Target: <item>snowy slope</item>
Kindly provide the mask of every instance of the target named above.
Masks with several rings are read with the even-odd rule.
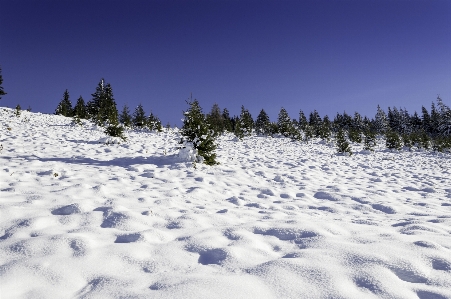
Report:
[[[381,146],[374,154],[365,154],[355,145],[356,154],[350,157],[336,156],[334,146],[317,142],[307,144],[282,138],[252,137],[235,142],[233,136],[221,136],[217,152],[220,165],[212,167],[182,161],[177,155],[177,132],[128,132],[127,144],[105,145],[97,142],[105,136],[102,130],[88,123],[82,126],[72,125],[70,119],[58,116],[24,112],[18,119],[11,109],[0,108],[0,143],[3,147],[0,156],[0,298],[353,298],[451,298],[451,156],[426,152],[387,153]]]

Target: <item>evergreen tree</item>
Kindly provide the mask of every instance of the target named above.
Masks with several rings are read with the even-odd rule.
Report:
[[[427,133],[423,130],[422,130],[420,134],[420,138],[418,146],[419,148],[423,148],[427,150],[428,149],[430,148],[431,141]]]
[[[337,152],[341,154],[347,154],[352,155],[352,153],[349,142],[347,141],[344,130],[340,128],[337,133],[336,138]]]
[[[19,117],[21,114],[21,108],[20,104],[16,104],[18,105],[15,107],[15,112],[14,112],[17,117]]]
[[[242,106],[240,115],[239,120],[235,125],[235,135],[241,139],[245,136],[251,136],[253,130],[254,124],[252,117],[249,111]]]
[[[223,133],[225,129],[224,128],[224,119],[218,104],[216,103],[215,103],[212,108],[209,114],[207,114],[206,119],[207,123],[211,126],[209,128],[213,130],[215,135],[217,136]]]
[[[431,108],[430,119],[430,123],[431,135],[434,137],[438,135],[438,129],[440,121],[440,114],[437,110],[434,103],[432,103]]]
[[[149,116],[148,118],[147,116],[147,126],[150,130],[155,131],[161,132],[163,128],[161,122],[157,116],[156,116],[151,112]]]
[[[351,128],[349,131],[348,136],[350,141],[356,143],[360,144],[362,141],[362,136],[361,131],[357,130],[359,129]]]
[[[86,108],[84,100],[81,95],[78,99],[74,108],[73,111],[74,116],[78,116],[76,117],[80,119],[84,119],[87,117],[86,112]]]
[[[293,124],[285,108],[282,107],[278,115],[278,117],[277,124],[279,133],[286,137],[290,137],[294,134],[294,129]]]
[[[374,147],[376,146],[376,136],[375,132],[368,129],[364,131],[364,150],[373,151],[374,151]]]
[[[7,94],[4,90],[3,86],[2,85],[3,83],[2,70],[0,65],[0,100],[2,97],[3,96]]]
[[[69,99],[69,93],[67,89],[66,89],[63,95],[63,98],[58,105],[55,111],[55,114],[64,116],[69,117],[73,116],[73,113],[72,104]]]
[[[270,135],[271,133],[271,126],[270,128],[271,123],[268,115],[263,108],[261,110],[258,116],[257,117],[255,124],[255,129],[257,134],[266,135]]]
[[[144,110],[142,104],[140,103],[135,109],[134,114],[133,112],[133,117],[132,121],[134,126],[137,127],[143,127],[146,123],[146,119]]]
[[[388,124],[387,117],[385,113],[380,107],[378,104],[377,109],[377,110],[374,121],[374,128],[377,134],[385,134],[386,130],[387,130]]]
[[[86,108],[87,113],[90,119],[98,125],[118,125],[118,115],[117,106],[115,101],[113,97],[112,87],[109,83],[105,84],[103,77],[96,88],[96,92],[92,94],[92,99],[87,103]]]
[[[331,131],[331,123],[328,116],[326,115],[325,115],[322,121],[322,123],[319,132],[319,136],[321,139],[329,141],[332,132]]]
[[[400,150],[402,145],[401,142],[401,140],[397,132],[392,130],[386,132],[386,147],[389,149],[394,150],[392,149]]]
[[[422,127],[425,133],[430,134],[432,133],[431,121],[430,116],[427,110],[423,105],[422,108]]]
[[[119,122],[125,126],[126,127],[131,127],[132,125],[132,117],[130,113],[129,107],[126,105],[124,105],[120,115],[119,116]]]
[[[216,160],[215,148],[216,150],[215,138],[207,123],[204,115],[198,101],[196,100],[187,102],[190,107],[184,114],[183,126],[181,132],[185,142],[192,144],[193,148],[197,150],[197,154],[201,157],[198,161],[210,165],[218,164]]]
[[[230,116],[229,112],[227,108],[224,108],[222,114],[223,119],[224,123],[223,128],[224,126],[224,130],[229,132],[233,132],[233,129],[232,120]]]
[[[300,109],[299,116],[298,125],[300,130],[305,131],[307,126],[308,126],[308,122],[306,116],[305,116],[303,111],[301,110]]]
[[[417,132],[421,131],[422,127],[422,123],[421,119],[418,115],[416,111],[415,111],[413,115],[410,119],[410,125],[412,132]]]
[[[104,81],[103,77],[97,85],[95,93],[92,94],[92,99],[86,103],[86,110],[89,118],[95,122],[98,123],[100,122],[100,111],[102,106],[103,108],[103,103],[102,103],[105,97],[105,93]]]
[[[101,119],[102,123],[104,124],[108,123],[109,124],[115,125],[119,124],[117,105],[113,97],[112,87],[108,82],[105,87],[104,101],[103,101]]]
[[[438,132],[441,137],[446,137],[451,136],[451,110],[448,106],[443,103],[443,102],[439,95],[437,98],[437,102],[439,110]]]
[[[309,118],[309,125],[313,130],[315,138],[316,137],[320,137],[320,133],[322,124],[322,120],[319,114],[315,109],[314,111],[310,113]]]

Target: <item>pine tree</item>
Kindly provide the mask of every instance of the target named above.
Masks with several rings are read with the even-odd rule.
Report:
[[[75,106],[73,110],[74,111],[73,115],[80,119],[86,119],[87,116],[85,103],[83,98],[80,96],[77,101]]]
[[[374,147],[376,146],[376,136],[375,132],[368,129],[364,131],[364,150],[370,151],[374,151]]]
[[[255,124],[255,129],[257,134],[262,135],[270,135],[271,133],[271,126],[270,128],[271,123],[268,115],[263,108],[261,110],[258,116],[257,117]]]
[[[15,112],[14,112],[17,117],[19,117],[21,114],[21,108],[20,104],[16,104],[18,105],[15,107]]]
[[[410,119],[410,125],[413,132],[417,132],[421,131],[422,127],[422,122],[420,117],[419,117],[417,112],[415,111],[413,115]]]
[[[386,146],[387,148],[392,150],[395,149],[399,151],[399,150],[401,150],[402,143],[401,145],[401,140],[397,132],[392,130],[390,130],[386,132]]]
[[[235,135],[241,139],[245,136],[251,136],[253,130],[254,124],[252,117],[249,111],[242,106],[240,115],[239,120],[235,125]]]
[[[146,123],[146,119],[144,110],[142,104],[140,103],[135,109],[134,114],[133,112],[133,117],[132,121],[134,126],[139,128],[144,126]]]
[[[2,97],[3,96],[7,94],[4,90],[3,86],[2,85],[3,83],[2,70],[0,65],[0,100]]]
[[[148,118],[147,116],[147,127],[152,131],[156,131],[161,132],[163,128],[162,129],[162,125],[160,119],[151,112],[149,116]]]
[[[223,119],[224,123],[224,130],[229,132],[233,132],[232,120],[230,116],[229,112],[227,108],[224,108],[222,114]]]
[[[439,110],[439,111],[438,132],[441,137],[446,137],[451,136],[451,110],[448,106],[443,103],[443,102],[439,95],[437,98],[437,102]]]
[[[440,119],[440,114],[437,110],[434,103],[432,103],[431,108],[430,119],[430,123],[431,135],[434,137],[438,135],[438,130]]]
[[[183,126],[181,132],[184,139],[183,141],[191,144],[201,158],[199,158],[198,162],[202,162],[208,165],[213,165],[217,164],[215,150],[216,149],[215,138],[207,123],[204,115],[198,101],[196,99],[193,101],[188,101],[189,109],[184,114]]]
[[[431,121],[430,116],[427,110],[423,105],[422,108],[422,127],[425,133],[430,134],[432,133]]]
[[[132,117],[130,113],[129,107],[126,105],[124,105],[120,115],[119,116],[119,122],[125,126],[126,127],[131,127],[132,125]]]
[[[103,104],[102,111],[104,111],[102,115],[101,116],[101,120],[103,124],[105,124],[118,125],[119,123],[117,106],[113,96],[113,92],[110,83],[107,83],[105,87],[105,91]]]
[[[63,98],[58,105],[55,111],[55,112],[56,115],[60,115],[68,117],[72,117],[73,116],[73,112],[72,105],[69,99],[69,93],[67,89],[66,89],[63,95]]]
[[[352,153],[349,142],[347,140],[343,129],[340,128],[336,136],[337,153],[344,154],[352,155]]]
[[[214,134],[218,136],[224,132],[224,119],[218,104],[216,103],[215,103],[212,108],[209,114],[207,114],[206,119],[207,123],[210,125],[210,129],[214,130]]]
[[[303,111],[301,109],[299,113],[298,125],[300,130],[305,131],[306,127],[308,126],[308,122],[306,116],[305,116]]]
[[[325,115],[322,121],[321,126],[319,132],[319,136],[321,139],[329,141],[330,138],[332,133],[331,130],[331,123],[328,116],[326,115]]]
[[[285,108],[282,107],[278,115],[277,126],[278,126],[278,130],[283,136],[287,137],[291,137],[294,133],[294,129],[293,124]]]
[[[319,114],[315,109],[314,111],[310,113],[309,118],[309,125],[313,130],[315,138],[316,137],[320,137],[320,132],[322,124],[322,120]]]
[[[95,93],[92,94],[92,99],[86,103],[86,110],[89,118],[95,122],[99,124],[101,120],[100,116],[102,107],[104,106],[103,103],[105,96],[105,91],[104,80],[103,77],[97,85]]]

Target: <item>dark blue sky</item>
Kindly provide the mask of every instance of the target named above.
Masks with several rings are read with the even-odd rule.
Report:
[[[373,117],[379,103],[384,110],[389,106],[405,107],[412,113],[423,105],[429,107],[439,93],[446,104],[451,103],[451,1],[382,1],[361,0],[357,1],[240,1],[222,0],[200,1],[130,1],[70,0],[50,1],[0,0],[0,61],[6,94],[0,101],[0,106],[14,107],[18,102],[24,109],[30,105],[35,112],[53,113],[64,92],[68,88],[73,104],[81,94],[87,102],[102,77],[111,84],[119,111],[125,103],[133,109],[142,102],[147,114],[152,110],[164,123],[181,125],[182,111],[187,109],[186,101],[192,92],[207,113],[216,101],[221,108],[227,107],[232,114],[239,114],[241,104],[249,109],[254,118],[263,107],[274,122],[282,105],[296,119],[301,108],[306,114],[316,108],[322,117],[327,114],[332,117],[338,112],[359,113]]]

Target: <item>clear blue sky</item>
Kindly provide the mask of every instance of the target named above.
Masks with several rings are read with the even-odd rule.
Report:
[[[249,109],[254,118],[263,107],[274,122],[281,107],[285,107],[292,118],[297,118],[300,108],[307,114],[315,109],[323,116],[327,114],[332,117],[338,112],[359,113],[373,117],[378,103],[385,111],[388,106],[405,107],[412,113],[423,105],[429,108],[439,93],[446,104],[451,104],[451,1],[340,0],[328,1],[243,1],[222,0],[200,1],[143,1],[59,0],[52,1],[0,0],[0,61],[6,94],[0,101],[0,106],[14,107],[18,102],[24,108],[30,106],[34,112],[53,113],[65,90],[69,90],[73,105],[80,95],[88,102],[102,76],[111,84],[119,111],[126,103],[132,110],[141,102],[148,113],[152,110],[163,122],[180,125],[183,111],[191,92],[199,100],[204,112],[208,112],[216,101],[221,108],[227,107],[232,115],[239,114],[241,104]]]

